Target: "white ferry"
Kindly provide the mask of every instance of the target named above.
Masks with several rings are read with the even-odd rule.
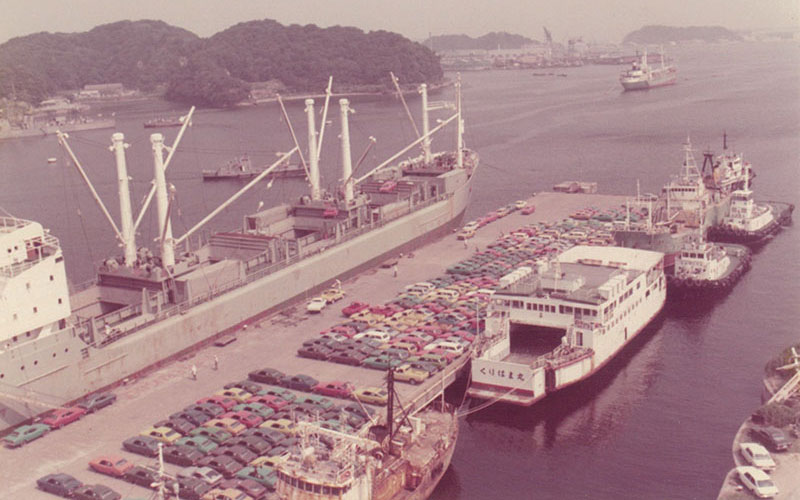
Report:
[[[665,303],[667,286],[663,267],[664,255],[658,252],[617,247],[576,246],[561,253],[553,264],[540,263],[537,268],[522,267],[503,277],[490,303],[485,334],[489,343],[482,356],[472,361],[471,384],[467,393],[474,398],[501,401],[528,406],[550,394],[589,377],[608,362],[658,315]]]

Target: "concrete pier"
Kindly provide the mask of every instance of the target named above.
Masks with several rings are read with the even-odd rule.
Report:
[[[587,194],[542,193],[526,201],[537,206],[532,215],[523,215],[518,211],[482,227],[465,243],[451,234],[399,258],[396,278],[391,268],[372,268],[342,283],[345,299],[327,307],[318,315],[306,314],[304,300],[236,332],[237,340],[224,347],[206,347],[141,378],[132,380],[115,390],[119,400],[113,405],[17,449],[0,449],[0,463],[4,464],[3,498],[50,499],[54,496],[36,489],[35,480],[47,474],[59,472],[70,474],[85,484],[105,484],[127,497],[148,497],[149,490],[90,471],[87,462],[100,455],[121,455],[137,464],[148,465],[154,461],[121,450],[121,442],[202,397],[210,395],[226,383],[246,379],[248,372],[270,366],[289,374],[307,374],[321,381],[343,380],[352,382],[356,387],[384,385],[385,372],[296,357],[296,351],[304,341],[318,336],[320,331],[344,320],[340,309],[353,300],[377,304],[390,300],[407,285],[444,274],[446,267],[466,258],[504,234],[526,224],[541,221],[555,222],[582,208],[593,206],[601,209],[621,206],[624,196]],[[468,357],[464,356],[445,372],[443,384],[441,373],[420,386],[396,383],[403,405],[419,407],[439,395],[443,386],[453,382],[458,367],[466,363]],[[197,381],[191,378],[191,366],[197,366]],[[167,463],[167,472],[175,472],[177,467]],[[217,358],[218,369],[213,368]]]

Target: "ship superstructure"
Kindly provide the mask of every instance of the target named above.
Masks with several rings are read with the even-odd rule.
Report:
[[[46,410],[108,386],[259,317],[307,293],[457,228],[470,196],[473,173],[478,164],[477,154],[463,147],[459,92],[456,112],[431,130],[426,129],[414,143],[360,177],[353,176],[347,119],[351,109],[347,100],[341,99],[343,187],[329,194],[320,188],[318,160],[323,131],[314,127],[313,99],[306,101],[309,130],[308,162],[301,161],[311,184],[311,192],[295,202],[266,209],[244,216],[242,229],[214,234],[205,245],[187,244],[202,226],[299,151],[299,143],[183,235],[173,237],[170,219],[174,201],[166,180],[166,169],[192,117],[187,115],[172,147],[166,148],[162,134],[151,135],[155,181],[140,213],[134,218],[128,192],[124,137],[119,133],[112,135],[112,150],[116,160],[121,218],[117,225],[92,186],[64,134],[59,137],[113,229],[122,248],[122,255],[107,259],[99,266],[96,282],[67,296],[64,291],[59,309],[39,325],[15,328],[0,350],[0,428],[5,428]],[[14,229],[1,234],[14,238],[11,250],[16,259],[3,268],[6,275],[28,265],[27,273],[50,277],[48,266],[61,265],[61,275],[52,275],[66,289],[61,253],[38,224],[25,221],[6,223]],[[156,199],[159,236],[157,250],[136,246],[135,232],[152,197]],[[455,121],[456,152],[431,153],[428,138]],[[25,312],[28,303],[3,301],[0,318],[44,318],[43,312]],[[42,239],[41,258],[28,257],[31,265],[22,262],[22,245],[34,238]],[[399,157],[421,143],[423,151],[418,157],[398,162]],[[21,276],[14,284],[26,282]]]
[[[660,66],[651,66],[648,60],[647,49],[645,48],[640,59],[633,62],[631,68],[621,74],[620,78],[620,82],[625,91],[636,90],[645,90],[657,87],[675,84],[677,80],[677,69],[672,65],[666,65],[662,49]]]
[[[485,333],[489,346],[479,358],[473,359],[469,395],[476,398],[501,401],[528,406],[552,393],[589,377],[607,363],[657,316],[665,303],[667,287],[661,253],[616,247],[576,246],[561,253],[552,264],[540,260],[535,267],[521,267],[501,279],[499,287],[491,297]]]

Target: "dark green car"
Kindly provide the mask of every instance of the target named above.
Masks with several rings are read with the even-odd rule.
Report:
[[[44,435],[52,429],[47,424],[35,423],[37,424],[23,425],[8,435],[3,438],[4,444],[10,448],[15,448],[34,440]]]

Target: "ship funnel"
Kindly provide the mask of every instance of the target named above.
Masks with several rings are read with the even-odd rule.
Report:
[[[118,196],[120,205],[121,227],[120,233],[124,250],[124,262],[127,267],[132,267],[137,260],[133,220],[130,198],[129,181],[126,164],[125,149],[129,146],[124,141],[124,134],[117,132],[112,135],[112,145],[109,149],[115,153],[117,170],[118,190]]]
[[[352,177],[352,165],[350,145],[348,114],[353,111],[349,107],[349,100],[344,98],[339,99],[341,120],[341,139],[342,161],[343,170],[342,171],[342,177],[344,180],[344,195],[345,201],[348,205],[354,199],[354,181]]]
[[[163,134],[155,133],[150,136],[154,155],[154,178],[155,184],[160,245],[162,264],[164,268],[171,268],[175,263],[173,241],[169,212],[170,207],[165,177],[165,170],[163,158],[164,142]]]
[[[306,106],[305,110],[307,115],[308,129],[309,179],[311,186],[311,196],[312,200],[321,200],[319,165],[319,154],[317,145],[316,129],[314,111],[314,99],[305,99]]]

